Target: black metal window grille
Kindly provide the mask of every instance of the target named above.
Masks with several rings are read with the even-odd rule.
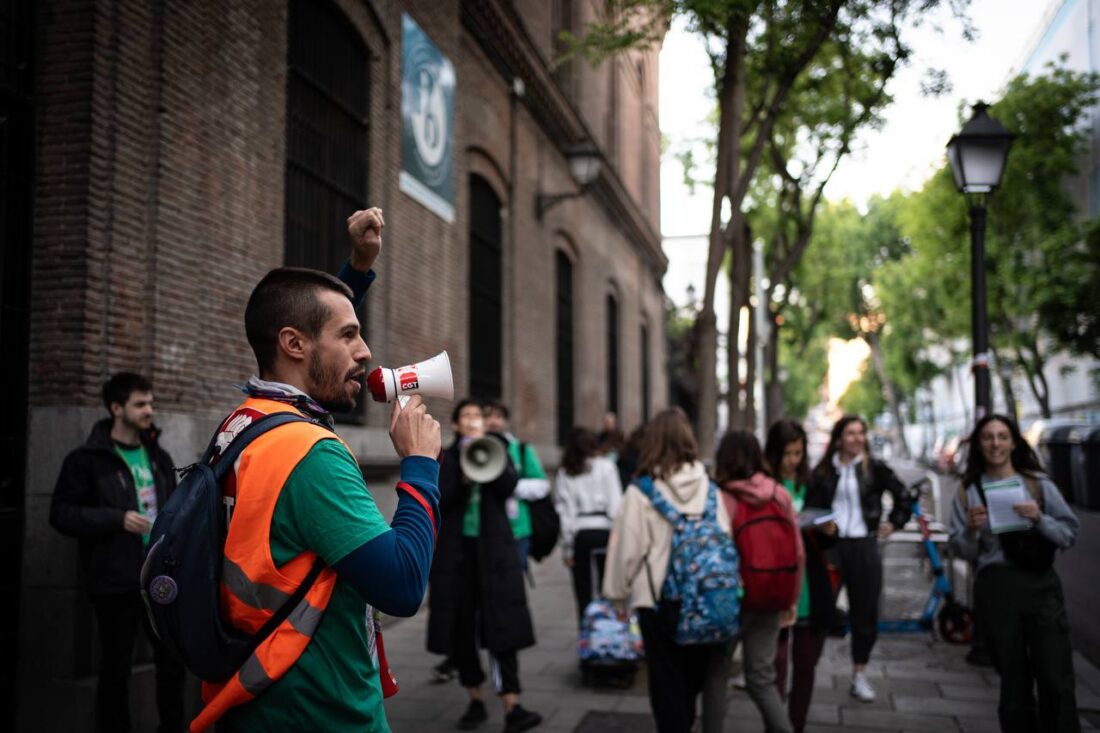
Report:
[[[470,212],[469,236],[470,242],[469,338],[470,350],[470,396],[479,399],[499,399],[502,395],[502,364],[503,360],[502,337],[502,237],[501,202],[489,184],[477,175],[469,178]]]
[[[642,324],[640,328],[641,385],[641,405],[642,419],[643,423],[649,421],[650,415],[650,382],[651,378],[650,367],[650,357],[649,334],[648,325]]]
[[[555,259],[555,340],[557,419],[557,438],[560,445],[564,444],[574,423],[574,338],[573,315],[573,282],[572,263],[566,254],[558,250]]]
[[[369,51],[358,32],[328,0],[292,0],[289,11],[288,52],[285,262],[289,266],[307,267],[335,274],[349,255],[346,220],[351,213],[366,206],[368,181]],[[365,402],[361,399],[350,413],[336,416],[346,421],[363,422]],[[365,306],[359,313],[361,323],[366,324]]]
[[[619,325],[618,304],[614,294],[608,294],[606,301],[607,333],[607,412],[619,413]]]

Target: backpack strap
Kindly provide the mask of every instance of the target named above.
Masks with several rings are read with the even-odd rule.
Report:
[[[675,527],[679,525],[682,519],[682,515],[670,504],[656,487],[651,477],[647,475],[639,477],[635,480],[635,484],[641,492],[651,503],[654,508],[668,521]]]
[[[269,637],[298,606],[312,587],[325,567],[323,560],[318,556],[315,560],[306,576],[294,592],[253,636],[249,647],[248,654],[240,661],[241,665],[250,656],[257,646]]]
[[[224,452],[217,457],[217,461],[212,467],[216,480],[220,481],[227,472],[236,462],[240,455],[254,440],[270,430],[285,424],[296,422],[305,422],[314,423],[316,422],[297,413],[287,412],[276,412],[262,417],[252,422],[234,438]],[[203,458],[203,462],[208,464],[213,459],[212,452],[215,444],[212,442]]]
[[[704,508],[703,517],[708,520],[717,522],[717,516],[718,496],[719,490],[716,484],[712,481],[708,481],[707,492]]]
[[[215,481],[220,482],[223,477],[236,462],[242,452],[256,439],[265,433],[279,426],[296,422],[316,422],[296,412],[276,412],[262,417],[254,421],[238,434],[217,460],[213,467]],[[251,655],[255,648],[272,634],[295,610],[312,587],[325,567],[323,560],[318,556],[313,563],[308,573],[293,593],[254,635],[245,655],[239,662],[238,667]],[[212,456],[204,454],[204,461],[208,463]],[[208,449],[208,453],[212,453],[214,442]]]
[[[1044,505],[1042,488],[1038,479],[1033,477],[1021,474],[1021,477],[1028,492],[1038,505],[1042,512]]]

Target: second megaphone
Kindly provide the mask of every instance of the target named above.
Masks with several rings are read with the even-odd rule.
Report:
[[[375,368],[367,377],[367,385],[373,399],[378,402],[392,402],[395,398],[417,394],[427,397],[440,397],[453,400],[454,392],[451,368],[448,353],[444,351],[430,359],[393,369],[382,367]]]
[[[461,449],[459,462],[463,473],[469,480],[481,484],[490,483],[500,476],[505,470],[509,458],[503,441],[491,436],[486,436],[466,442]]]

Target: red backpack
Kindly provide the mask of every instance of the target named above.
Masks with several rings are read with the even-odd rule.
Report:
[[[771,498],[757,507],[739,500],[727,491],[722,492],[727,511],[731,518],[733,538],[740,557],[740,571],[744,593],[741,608],[752,611],[778,611],[790,609],[796,602],[801,590],[798,586],[799,570],[797,547],[799,529],[792,520],[788,511],[777,498],[778,484],[774,484]]]

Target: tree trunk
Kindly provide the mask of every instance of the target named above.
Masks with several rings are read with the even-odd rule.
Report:
[[[990,350],[995,367],[996,366],[998,379],[1001,385],[1002,390],[1005,403],[1005,410],[1008,415],[1014,419],[1018,420],[1018,407],[1011,379],[1011,373],[1001,368],[1002,364],[1008,364],[1002,360],[1002,354],[991,343]]]
[[[1040,408],[1041,416],[1048,419],[1052,416],[1049,405],[1049,394],[1047,381],[1042,371],[1043,362],[1036,352],[1034,361],[1029,359],[1024,353],[1022,349],[1018,344],[1015,348],[1018,360],[1023,369],[1030,389]]]
[[[714,306],[716,286],[724,255],[728,247],[728,235],[722,225],[722,203],[736,185],[740,171],[740,150],[744,109],[744,64],[746,49],[747,21],[732,19],[729,25],[726,65],[718,86],[719,122],[717,141],[717,158],[706,276],[702,307],[699,317],[699,415],[697,433],[701,451],[708,455],[715,446],[718,391],[716,370],[717,350],[717,322]],[[739,218],[740,202],[730,200],[735,219]]]
[[[743,214],[735,211],[730,223],[730,306],[727,350],[730,372],[731,388],[728,396],[729,422],[730,427],[745,428],[752,426],[752,422],[745,414],[751,411],[752,399],[751,382],[746,374],[748,388],[743,408],[741,402],[741,387],[738,366],[743,355],[740,346],[741,310],[749,305],[749,287],[751,279],[751,246],[744,246],[751,238],[745,224]],[[750,317],[750,337],[748,341],[751,352],[751,321]],[[750,358],[748,373],[752,372],[752,362]]]
[[[1045,360],[1042,355],[1039,346],[1035,337],[1033,336],[1028,346],[1032,359],[1032,367],[1034,371],[1036,379],[1041,388],[1040,408],[1043,417],[1048,419],[1052,416],[1049,404],[1049,396],[1050,394],[1049,385],[1044,372]]]
[[[779,341],[780,327],[773,315],[769,314],[769,326],[765,346],[766,381],[765,386],[765,408],[766,423],[769,427],[784,416],[783,386],[779,378]]]
[[[894,447],[901,458],[909,458],[910,454],[904,432],[904,422],[901,415],[900,406],[895,387],[886,372],[877,331],[865,334],[865,338],[871,350],[872,360],[875,370],[883,389],[889,409],[894,419]]]
[[[747,365],[744,392],[744,399],[745,407],[743,411],[741,428],[751,432],[755,430],[756,424],[756,410],[762,408],[756,404],[756,393],[755,388],[757,376],[757,366],[755,356],[755,346],[758,336],[757,332],[755,306],[747,299],[745,305],[747,312],[747,330],[746,349],[743,355]]]

